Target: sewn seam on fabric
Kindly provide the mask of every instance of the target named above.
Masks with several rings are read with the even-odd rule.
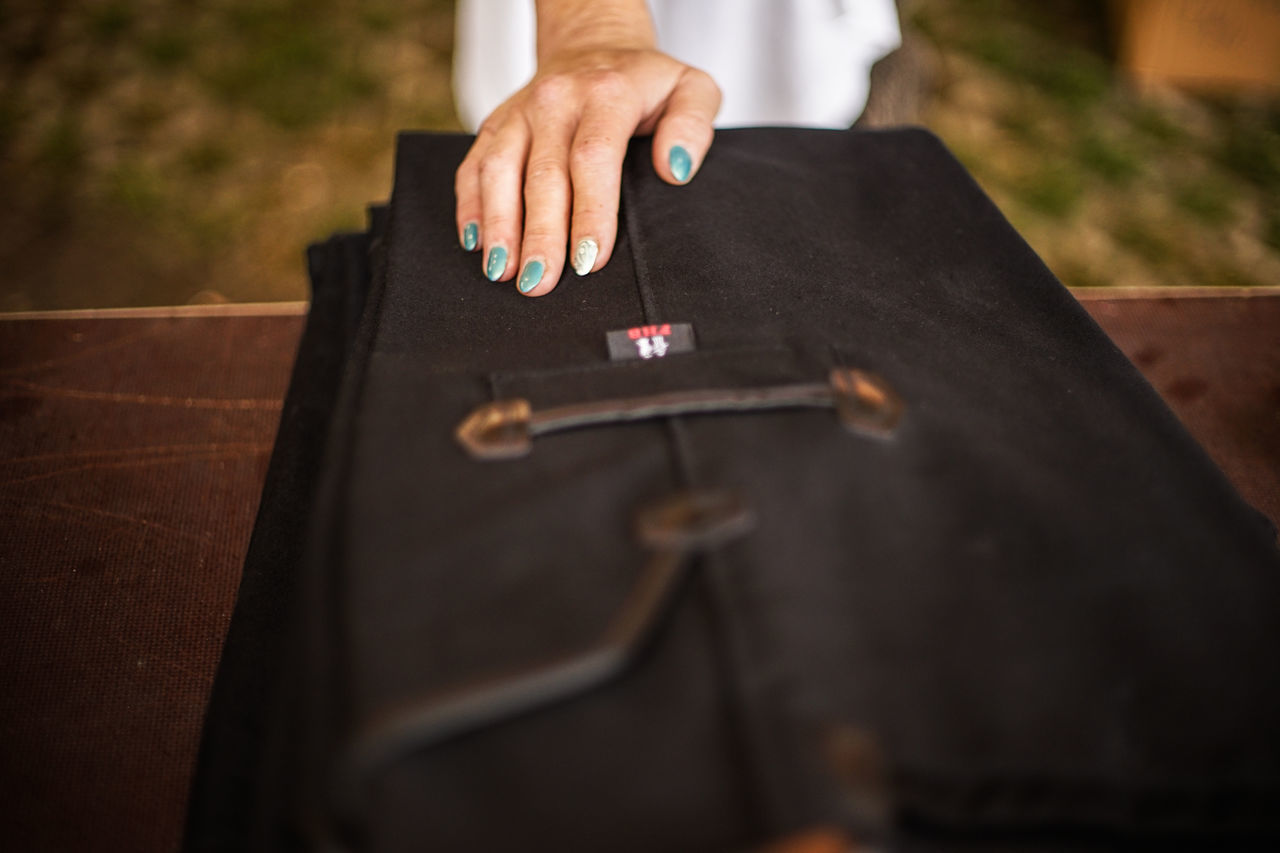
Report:
[[[634,193],[630,175],[624,172],[620,194],[622,214],[625,220],[626,229],[631,248],[634,278],[642,310],[646,323],[654,323],[659,322],[656,300],[649,285],[649,276],[640,241],[638,218],[635,214],[631,198]]]
[[[751,667],[743,615],[736,611],[731,595],[728,573],[733,570],[719,554],[713,553],[699,556],[704,565],[700,585],[711,624],[711,634],[716,640],[715,656],[723,667],[721,683],[733,739],[741,751],[740,770],[746,775],[744,812],[757,832],[770,835],[781,826],[785,810],[783,785],[771,768],[778,767],[775,746],[756,696],[748,687],[745,675]],[[643,314],[647,323],[660,323],[660,312],[651,282],[642,239],[640,220],[634,205],[634,179],[630,170],[624,170],[620,196],[633,263],[633,272]],[[685,423],[679,416],[666,419],[668,442],[677,479],[688,489],[698,485],[695,458]],[[633,157],[632,162],[648,163],[650,157]]]

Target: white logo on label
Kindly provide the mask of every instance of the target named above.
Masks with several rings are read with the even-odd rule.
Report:
[[[648,359],[654,357],[662,357],[667,353],[669,346],[664,336],[658,335],[648,337],[642,337],[635,340],[639,351],[640,358]]]

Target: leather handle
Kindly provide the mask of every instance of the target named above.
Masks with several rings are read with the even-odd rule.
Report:
[[[534,437],[564,430],[674,416],[805,408],[833,408],[841,425],[855,433],[883,438],[893,434],[904,410],[902,400],[888,383],[874,373],[848,368],[833,368],[826,383],[803,383],[747,389],[709,389],[675,392],[574,404],[535,411],[527,400],[518,398],[490,402],[473,410],[455,429],[455,438],[473,459],[488,461],[519,458],[531,452]]]

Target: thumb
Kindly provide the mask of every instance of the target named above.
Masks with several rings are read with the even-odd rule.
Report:
[[[708,74],[689,67],[681,75],[669,97],[664,111],[655,128],[653,146],[653,165],[659,176],[668,183],[683,184],[689,181],[703,161],[713,139],[713,120],[720,106],[721,96],[719,88]]]

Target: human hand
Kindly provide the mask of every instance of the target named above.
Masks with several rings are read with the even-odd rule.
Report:
[[[482,250],[483,271],[491,281],[510,281],[518,272],[517,291],[530,296],[542,296],[554,289],[564,267],[567,246],[572,246],[572,266],[579,276],[602,268],[609,259],[616,242],[622,164],[631,136],[653,133],[653,166],[661,178],[671,184],[688,183],[702,162],[713,138],[712,122],[720,103],[720,90],[708,75],[647,46],[590,49],[567,49],[542,57],[534,79],[486,118],[455,177],[456,221],[460,242],[467,251]]]

